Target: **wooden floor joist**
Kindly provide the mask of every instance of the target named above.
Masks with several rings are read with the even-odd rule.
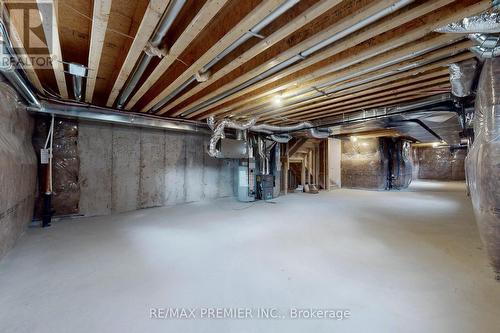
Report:
[[[170,103],[160,112],[167,113],[175,107],[204,89],[216,81],[220,79],[238,67],[250,60],[258,54],[264,52],[278,42],[289,35],[293,32],[298,30],[327,11],[339,4],[342,0],[322,0],[297,17],[288,24],[279,29],[267,37],[237,58],[212,75],[206,82],[202,82],[192,89],[171,103]]]
[[[392,105],[450,91],[448,65],[476,57],[470,50],[473,43],[466,34],[437,33],[436,28],[491,10],[492,0],[390,0],[384,1],[362,0],[249,0],[241,1],[219,0],[184,1],[161,43],[162,57],[152,59],[125,102],[124,111],[147,112],[162,117],[174,117],[201,122],[212,116],[242,121],[257,117],[259,123],[290,124],[305,120],[318,120],[335,114]],[[47,95],[73,99],[70,73],[65,72],[66,63],[79,63],[89,68],[85,82],[85,102],[100,106],[113,107],[137,66],[152,36],[174,0],[25,0],[35,8],[33,24],[43,26],[35,35],[47,44],[42,53],[53,58],[51,65],[46,67],[36,66],[29,52],[33,52],[20,19],[10,37],[17,50],[26,50],[27,54],[19,54],[19,59],[23,61],[28,78],[38,90]],[[251,30],[277,10],[281,12],[256,33]],[[241,37],[250,37],[236,47],[232,47]],[[309,54],[303,52],[318,45],[322,45]],[[14,0],[3,0],[6,9]]]
[[[13,45],[17,50],[20,50],[18,56],[24,65],[25,70],[29,80],[40,92],[45,91],[36,72],[33,66],[31,59],[26,51],[23,39],[19,35],[17,27],[20,24],[11,24],[10,31],[11,33],[10,38]],[[0,11],[4,13],[5,17],[8,21],[17,19],[9,17],[9,11],[5,8],[5,4],[1,4],[2,8],[0,8]]]
[[[62,98],[68,98],[68,92],[66,83],[62,53],[60,44],[59,33],[57,4],[57,0],[37,0],[38,6],[42,20],[42,24],[46,39],[49,41],[47,45],[50,55],[59,93]],[[43,17],[50,17],[50,20],[44,20]],[[47,6],[48,3],[51,6]]]
[[[474,55],[469,52],[464,52],[455,56],[448,57],[442,60],[436,61],[420,67],[403,71],[400,68],[405,65],[400,63],[359,76],[354,79],[349,80],[345,82],[340,82],[330,87],[335,93],[330,93],[326,96],[321,96],[312,98],[305,101],[300,101],[300,98],[308,95],[303,95],[290,99],[290,105],[287,104],[271,111],[261,109],[250,112],[245,112],[245,117],[266,116],[282,113],[297,108],[322,102],[333,96],[340,96],[376,86],[383,86],[392,82],[409,78],[413,78],[422,73],[432,70],[437,70],[441,68],[446,67],[451,63],[458,62],[472,58]],[[397,86],[400,82],[396,82],[392,85]],[[406,64],[412,66],[412,61]],[[236,117],[239,113],[234,112]],[[311,92],[309,96],[314,95]]]
[[[261,111],[257,113],[252,114],[252,116],[258,115],[269,116],[277,114],[288,114],[294,112],[295,107],[300,110],[300,105],[292,105],[282,109],[270,110],[269,109]],[[433,52],[433,56],[441,54],[445,54],[447,55],[454,54],[455,51],[460,50],[464,50],[462,43],[459,43],[454,46]],[[458,61],[468,59],[471,57],[470,52],[468,55],[464,55],[457,57],[452,57],[452,59]],[[438,65],[438,67],[448,65],[450,60],[437,62],[439,64],[429,67],[435,69]],[[322,100],[326,100],[331,97],[326,96],[320,99],[318,98],[315,102],[321,103]],[[361,65],[358,69],[362,71],[365,65]],[[343,92],[333,94],[333,96],[337,96]],[[404,73],[400,73],[402,74],[397,77],[402,77]],[[369,86],[367,85],[363,85],[362,88]],[[415,72],[418,70],[414,70],[411,72]],[[388,82],[385,80],[381,82]],[[467,40],[466,43],[470,43]],[[341,74],[338,76],[342,77]],[[426,59],[425,58],[420,59]],[[377,84],[377,82],[374,83]]]
[[[334,115],[340,113],[344,113],[372,108],[382,106],[388,106],[395,105],[402,102],[405,102],[435,95],[442,94],[447,88],[449,92],[449,84],[433,86],[429,91],[424,90],[418,91],[412,91],[386,97],[375,99],[360,103],[355,104],[351,104],[336,108],[330,108],[326,110],[317,112],[307,116],[298,116],[293,118],[286,118],[289,123],[301,122],[306,120],[309,121]]]
[[[325,91],[329,94],[319,96],[307,101],[301,102],[301,98],[309,96],[318,95],[317,90],[312,92],[292,97],[283,101],[284,106],[275,107],[264,98],[242,106],[235,110],[231,111],[232,116],[252,116],[264,114],[272,114],[284,112],[304,105],[323,101],[328,98],[334,92],[336,96],[345,91],[340,91],[354,81],[369,81],[356,87],[348,88],[351,90],[364,89],[374,85],[378,85],[396,80],[420,73],[428,70],[446,66],[451,63],[468,59],[474,56],[469,52],[463,52],[456,56],[449,56],[466,50],[470,42],[466,41],[451,46],[445,47],[418,57],[360,75],[350,79],[344,80],[339,79],[343,75],[347,78],[351,72],[347,69],[336,75],[338,82],[320,90]],[[380,75],[384,78],[379,79]]]
[[[117,97],[135,66],[136,63],[143,52],[149,40],[163,15],[163,14],[171,0],[151,0],[147,8],[139,28],[130,49],[117,77],[107,101],[107,106],[111,107],[114,103]]]
[[[175,112],[171,115],[176,116],[188,110],[192,107],[220,94],[227,90],[235,87],[258,75],[259,75],[270,69],[277,64],[287,60],[292,57],[326,39],[345,30],[360,20],[365,19],[396,2],[396,0],[385,2],[375,2],[354,15],[346,17],[327,29],[319,32],[301,43],[290,48],[286,51],[277,56],[258,67],[246,73],[230,83],[223,86],[193,103]],[[206,110],[206,107],[201,110],[193,113],[185,118],[192,118]],[[220,105],[225,99],[213,104],[213,106]],[[158,113],[161,114],[166,112],[165,108]]]
[[[271,12],[277,8],[283,1],[278,0],[267,0],[260,4],[235,27],[214,45],[193,64],[187,69],[167,87],[141,110],[142,112],[146,112],[167,96],[191,77],[197,73],[200,69],[244,34]]]
[[[348,105],[352,105],[376,98],[388,96],[396,96],[400,93],[414,93],[430,86],[434,86],[449,82],[449,75],[446,70],[438,73],[438,78],[404,86],[400,86],[396,88],[387,89],[380,92],[376,89],[361,92],[347,96],[331,99],[328,104],[320,106],[316,106],[300,108],[292,111],[292,113],[279,114],[280,116],[290,118],[297,116],[307,116],[311,114],[317,115],[320,111],[329,110]],[[258,120],[264,121],[270,120],[272,116],[269,116]]]
[[[226,3],[228,0],[208,0],[197,15],[193,19],[182,34],[168,51],[168,54],[163,58],[154,71],[145,81],[133,96],[127,104],[125,108],[129,111],[161,77],[172,64],[206,26]]]
[[[219,108],[212,113],[206,111],[215,108],[226,102],[247,94],[257,89],[274,85],[277,80],[282,79],[289,76],[289,86],[295,85],[296,81],[294,73],[303,70],[339,53],[348,50],[358,44],[381,33],[389,30],[389,28],[399,26],[404,18],[399,17],[398,21],[394,19],[389,22],[383,21],[378,24],[375,28],[366,30],[342,43],[338,43],[324,51],[319,53],[304,61],[283,71],[269,79],[264,80],[245,89],[191,114],[188,118],[200,119],[196,115],[203,114],[205,116],[209,114],[217,114],[221,110],[225,110]],[[479,13],[490,7],[489,1],[472,1],[464,2],[454,3],[434,11],[419,20],[420,26],[402,35],[397,35],[389,40],[381,47],[376,51],[371,52],[374,55],[382,50],[393,49],[410,42],[423,37],[431,32],[436,28],[454,21],[462,17]],[[233,84],[235,85],[245,81],[259,73],[251,72]],[[282,88],[278,87],[273,89],[268,89],[270,95]],[[349,52],[345,54],[344,58],[349,58]]]
[[[343,101],[347,103],[356,101],[357,102],[368,98],[363,96],[384,91],[394,91],[392,92],[404,91],[410,89],[414,89],[425,86],[431,81],[426,81],[440,77],[444,77],[448,80],[449,73],[447,68],[439,70],[433,71],[424,75],[415,76],[408,79],[399,80],[390,84],[382,84],[373,88],[363,87],[357,87],[356,92],[343,92],[333,95],[324,101],[301,107],[295,108],[287,112],[281,112],[273,114],[262,114],[259,120],[264,121],[278,115],[287,117],[294,114],[308,114],[307,110],[315,110],[321,107],[325,107]],[[422,82],[420,86],[418,85],[413,86],[410,84]]]
[[[111,8],[111,0],[94,0],[93,15],[89,55],[88,66],[88,76],[87,78],[85,98],[86,102],[91,103],[94,94],[94,90],[98,73],[105,36]]]
[[[279,93],[288,89],[290,94],[307,86],[306,83],[312,83],[317,86],[333,81],[334,77],[341,78],[350,74],[374,67],[378,65],[398,60],[416,53],[423,50],[437,48],[455,40],[458,37],[454,35],[439,35],[434,38],[417,42],[414,41],[407,46],[397,48],[396,46],[407,41],[404,37],[398,38],[399,41],[389,41],[368,49],[360,53],[351,55],[351,57],[342,57],[338,62],[334,62],[327,66],[323,67],[299,77],[293,77],[287,85],[281,86],[272,90],[267,90],[261,95],[257,95],[262,103],[268,103],[270,99],[269,96]],[[209,115],[215,115],[230,112],[236,107],[249,102],[249,100],[245,100],[234,105],[205,113],[199,117],[195,117],[195,119],[202,119]],[[256,100],[250,97],[250,101],[255,104]]]

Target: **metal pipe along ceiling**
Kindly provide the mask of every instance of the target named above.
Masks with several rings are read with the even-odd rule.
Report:
[[[294,105],[294,104],[317,98],[326,95],[332,94],[346,88],[392,75],[392,74],[404,71],[425,64],[425,61],[417,62],[411,64],[400,68],[392,72],[388,72],[372,78],[350,83],[342,86],[328,89],[324,89],[337,83],[351,79],[370,72],[374,71],[420,56],[438,49],[442,47],[463,39],[465,37],[460,37],[455,40],[449,41],[441,45],[435,46],[410,53],[404,56],[382,63],[378,64],[322,84],[302,89],[286,97],[283,102],[282,108]],[[263,113],[269,112],[275,110],[275,108],[270,101],[268,104],[269,108],[262,109],[266,104],[245,110],[245,112],[252,112],[259,111]],[[308,93],[315,91],[317,92],[312,95],[297,99],[295,98]],[[336,69],[339,70],[350,66],[354,63],[348,63],[345,65]],[[289,103],[285,100],[294,98],[294,100]],[[431,60],[435,61],[436,59]],[[235,113],[239,114],[240,112]]]
[[[413,0],[401,0],[371,16],[355,24],[350,27],[339,32],[303,51],[247,81],[237,86],[207,100],[181,114],[181,116],[186,116],[214,103],[215,103],[270,76],[288,67],[291,65],[303,60],[312,54],[326,47],[352,33],[359,30],[380,19],[415,1]],[[155,106],[156,110],[160,109]]]
[[[12,44],[3,21],[0,20],[0,31],[1,35],[0,50],[0,70],[4,76],[10,82],[29,104],[36,107],[40,107],[40,103],[30,84],[25,74],[22,69],[13,49]]]
[[[141,59],[133,72],[130,76],[118,98],[117,106],[120,110],[124,106],[130,95],[137,85],[151,61],[156,56],[156,52],[150,52],[160,46],[161,42],[170,28],[177,16],[186,2],[186,0],[173,0],[168,7],[161,22],[156,31],[149,41],[149,51],[145,50],[142,55]]]
[[[212,67],[231,52],[248,40],[252,37],[264,38],[258,34],[263,29],[300,1],[301,0],[288,0],[281,5],[258,23],[251,29],[243,35],[214,58],[199,71],[201,73],[207,73],[211,67]],[[149,110],[150,113],[155,113],[161,109],[166,104],[186,88],[190,84],[196,81],[196,75],[192,75],[188,80],[178,87]]]

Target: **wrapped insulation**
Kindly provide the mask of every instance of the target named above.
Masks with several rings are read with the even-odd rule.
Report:
[[[474,59],[468,59],[470,60],[463,61],[459,63],[454,63],[450,64],[449,68],[450,76],[450,81],[452,89],[452,94],[458,97],[465,97],[471,95],[474,81],[476,76],[478,65],[477,61]]]
[[[475,105],[474,127],[475,139],[466,159],[466,170],[473,207],[481,238],[486,247],[491,263],[496,273],[500,275],[500,154],[500,58],[485,60],[479,82]]]
[[[474,53],[477,56],[481,58],[492,58],[496,57],[500,55],[500,38],[499,36],[480,34],[470,34],[469,38],[477,45],[470,48],[470,51]]]
[[[454,22],[442,27],[435,30],[436,32],[445,33],[461,33],[459,34],[468,33],[500,33],[500,14],[497,12],[486,12],[479,15],[465,18],[457,22]]]

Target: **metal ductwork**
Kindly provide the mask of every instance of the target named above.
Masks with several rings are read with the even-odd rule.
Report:
[[[341,90],[389,76],[401,72],[443,59],[450,55],[443,56],[436,59],[428,59],[415,62],[385,73],[366,79],[352,81],[342,85],[331,88],[332,85],[355,78],[362,75],[414,58],[433,51],[464,39],[464,37],[458,37],[457,39],[435,46],[416,51],[404,56],[369,67],[316,86],[301,89],[287,96],[280,109],[281,112],[286,108],[298,103],[315,99],[327,95],[332,94]],[[268,106],[262,105],[249,109],[245,109],[245,112],[258,112],[263,114],[276,112],[276,107],[269,101]],[[350,62],[339,67],[335,70],[340,70],[353,65],[359,61]],[[290,98],[290,102],[286,101]],[[239,111],[234,114],[239,114]],[[307,95],[303,97],[299,96]]]
[[[80,64],[76,63],[69,63],[68,66],[69,70],[68,70],[72,77],[73,91],[74,97],[76,101],[80,101],[82,100],[83,92],[83,78],[87,76],[87,68],[84,66]]]
[[[234,50],[252,37],[265,38],[258,33],[264,28],[300,1],[301,0],[288,0],[281,5],[251,29],[245,33],[238,39],[214,58],[207,64],[203,66],[199,72],[192,76],[186,81],[155,105],[147,112],[151,113],[155,113],[192,83],[196,81],[201,82],[208,79],[207,75],[208,75],[210,69],[222,59]]]
[[[142,55],[141,59],[133,72],[129,77],[125,86],[121,92],[118,98],[117,106],[119,109],[123,108],[126,102],[135,88],[153,58],[157,56],[161,57],[163,53],[159,48],[161,43],[174,21],[186,2],[186,0],[172,0],[167,9],[156,31],[151,38],[147,46]]]
[[[153,128],[178,131],[206,133],[207,134],[211,133],[205,123],[200,122],[146,115],[139,113],[127,112],[109,108],[74,102],[56,100],[52,99],[42,99],[39,106],[34,105],[26,109],[30,112],[44,114],[53,114],[59,117],[80,119],[122,125]]]
[[[264,79],[269,77],[282,70],[305,59],[314,53],[349,35],[350,34],[361,29],[378,20],[396,11],[413,2],[415,0],[401,0],[367,18],[358,22],[347,28],[314,45],[294,56],[282,62],[241,84],[207,100],[181,114],[183,117],[195,112],[205,107],[215,103],[252,85]]]
[[[470,51],[480,58],[494,58],[500,55],[500,37],[491,35],[479,34],[472,34],[468,37],[477,45],[470,48]]]
[[[229,119],[223,119],[216,123],[212,117],[207,123],[209,127],[213,130],[213,133],[209,143],[208,154],[212,157],[216,158],[220,158],[222,155],[219,149],[217,149],[217,145],[222,138],[226,137],[224,132],[226,127],[239,130],[246,130],[255,124],[255,119],[251,119],[246,123],[238,123],[233,121]]]
[[[286,134],[291,132],[295,132],[304,130],[308,130],[311,136],[315,138],[321,139],[328,138],[332,133],[327,129],[317,129],[316,126],[309,122],[302,122],[296,125],[284,126],[280,126],[265,124],[261,124],[253,126],[250,129],[251,131],[269,134],[276,134],[274,133],[282,134]]]
[[[26,75],[23,70],[17,57],[14,52],[12,44],[3,21],[0,21],[0,31],[1,35],[0,50],[0,71],[3,75],[16,89],[31,106],[40,107],[40,103],[34,89],[29,82]]]
[[[450,77],[450,81],[452,89],[452,94],[458,97],[465,97],[471,95],[472,93],[473,84],[475,80],[478,69],[478,64],[477,60],[473,59],[468,60],[458,63],[454,63],[449,66]]]
[[[454,22],[440,28],[434,30],[435,32],[446,33],[457,33],[461,34],[474,33],[500,33],[500,13],[496,12],[486,12],[479,15],[465,18],[457,22]]]
[[[274,141],[278,143],[288,143],[292,138],[292,136],[288,134],[273,134],[269,136]]]
[[[496,11],[492,11],[490,12],[486,12],[476,16],[468,17],[435,30],[436,32],[447,33],[470,34],[469,38],[477,45],[470,48],[470,51],[480,58],[493,58],[500,55],[500,37],[488,34],[495,34],[500,33],[500,13]],[[494,1],[493,6],[498,8],[498,1]]]
[[[224,131],[227,128],[239,130],[248,130],[259,133],[263,133],[271,135],[270,137],[276,142],[285,143],[289,141],[292,137],[286,132],[295,132],[303,130],[308,130],[311,136],[315,138],[321,138],[319,139],[327,138],[331,135],[331,131],[328,129],[317,129],[316,126],[308,122],[303,122],[299,124],[290,126],[279,126],[264,124],[255,125],[256,119],[253,118],[244,123],[241,123],[225,118],[216,123],[213,116],[207,119],[207,124],[213,131],[209,146],[209,155],[213,157],[220,157],[222,156],[221,152],[217,149],[217,145],[220,139],[225,138]]]

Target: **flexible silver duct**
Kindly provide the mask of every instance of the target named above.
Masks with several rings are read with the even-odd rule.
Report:
[[[195,112],[205,107],[217,102],[254,84],[296,63],[305,59],[314,53],[328,46],[354,32],[359,30],[380,19],[392,13],[413,2],[415,0],[401,0],[384,9],[365,19],[360,21],[345,29],[316,44],[294,56],[280,63],[260,74],[235,87],[228,90],[203,102],[181,114],[183,117]]]
[[[288,0],[281,5],[251,29],[243,34],[240,38],[230,45],[214,58],[207,64],[203,66],[201,70],[196,74],[192,76],[185,82],[177,88],[155,105],[147,112],[151,113],[155,113],[161,109],[166,104],[192,83],[196,81],[203,82],[199,80],[216,64],[222,59],[238,47],[248,40],[253,37],[264,38],[258,33],[263,29],[281,15],[300,1],[301,0]]]
[[[255,119],[252,119],[245,123],[238,123],[229,119],[223,119],[215,124],[213,117],[210,117],[207,121],[208,126],[213,129],[213,133],[211,138],[209,144],[208,154],[212,157],[217,158],[221,157],[221,152],[217,149],[217,145],[220,139],[225,137],[224,131],[226,127],[235,129],[240,130],[246,130],[255,124]]]
[[[207,125],[214,131],[209,146],[209,156],[216,157],[220,156],[220,152],[216,148],[218,141],[222,138],[224,138],[224,128],[230,128],[238,130],[249,130],[255,132],[269,134],[286,134],[283,136],[276,136],[272,139],[277,142],[288,142],[291,138],[291,136],[285,132],[293,132],[307,129],[312,137],[322,139],[327,138],[331,135],[331,131],[328,129],[317,129],[311,122],[303,122],[297,125],[285,126],[279,126],[264,124],[255,125],[256,120],[254,117],[245,123],[241,123],[225,118],[215,124],[214,116],[207,119]]]
[[[470,34],[469,37],[476,44],[476,46],[470,48],[470,51],[474,53],[477,56],[481,58],[494,58],[500,55],[500,38],[499,36],[480,34]]]
[[[167,9],[161,22],[153,36],[151,38],[147,47],[133,73],[129,77],[129,79],[118,97],[117,107],[121,110],[130,96],[130,95],[135,88],[153,58],[162,54],[158,49],[163,39],[187,0],[172,0]]]
[[[274,141],[278,143],[288,143],[292,138],[292,136],[288,134],[273,134],[269,136]]]
[[[20,63],[13,49],[12,44],[3,21],[0,21],[0,31],[1,35],[0,50],[0,71],[3,75],[16,89],[31,106],[40,107],[40,103],[36,95],[31,87],[27,78],[20,65]]]
[[[331,133],[328,129],[317,129],[312,123],[308,122],[303,122],[295,125],[285,126],[280,126],[265,124],[261,124],[253,126],[250,129],[251,131],[264,133],[268,134],[275,133],[282,133],[299,131],[304,130],[308,130],[312,137],[321,139],[330,137]]]
[[[471,95],[472,91],[472,87],[475,79],[478,68],[477,60],[473,59],[468,60],[458,63],[454,63],[450,64],[449,68],[450,76],[450,81],[452,89],[452,94],[458,97],[465,97]]]
[[[460,34],[469,33],[500,33],[500,13],[496,12],[486,12],[479,15],[465,18],[457,22],[451,23],[435,30],[436,32],[445,33],[462,33]]]

